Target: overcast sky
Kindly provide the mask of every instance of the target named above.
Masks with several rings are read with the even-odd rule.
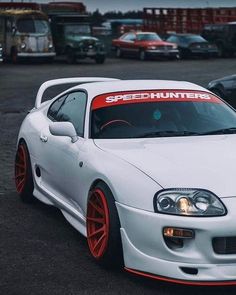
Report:
[[[186,7],[190,7],[188,8],[195,7],[226,7],[230,6],[232,7],[236,7],[236,0],[116,0],[118,1],[112,0],[81,0],[77,2],[83,2],[87,7],[87,11],[93,11],[98,9],[103,12],[114,10],[126,11],[129,10],[141,10],[145,7]],[[16,0],[19,2],[37,2],[34,0]],[[38,0],[38,2],[49,2],[54,0]],[[0,0],[0,2],[4,2],[7,0]],[[57,0],[55,1],[61,1]],[[64,1],[66,0],[61,0]],[[72,1],[74,0],[69,0]]]

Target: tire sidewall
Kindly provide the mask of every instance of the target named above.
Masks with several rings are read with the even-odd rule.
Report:
[[[91,254],[98,263],[102,266],[108,268],[113,268],[120,267],[124,265],[123,258],[122,244],[121,240],[120,229],[121,227],[117,209],[115,204],[115,200],[108,186],[104,182],[100,182],[92,189],[91,194],[96,188],[102,191],[105,197],[107,206],[109,214],[109,223],[108,240],[105,252],[101,257],[95,258],[90,251]]]
[[[34,186],[33,178],[32,173],[32,169],[30,157],[27,145],[25,142],[26,141],[21,141],[18,146],[17,153],[18,151],[19,147],[22,146],[25,152],[26,158],[26,178],[24,186],[22,190],[19,194],[23,202],[30,203],[32,203],[34,200],[33,194]],[[16,153],[16,157],[17,157],[17,155]],[[16,158],[15,159],[16,162]]]

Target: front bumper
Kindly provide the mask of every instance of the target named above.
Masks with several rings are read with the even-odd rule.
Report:
[[[175,50],[153,50],[149,49],[145,51],[148,56],[153,57],[177,57],[179,55],[179,51],[177,49]]]
[[[218,56],[218,51],[214,49],[192,49],[191,52],[192,55],[201,56]]]
[[[89,50],[87,51],[76,51],[75,54],[77,58],[96,58],[98,56],[105,56],[106,54],[106,52],[102,51],[91,50],[91,51]]]
[[[198,217],[184,217],[159,214],[130,207],[117,203],[117,207],[121,223],[121,233],[124,256],[125,267],[129,270],[158,276],[158,278],[162,277],[179,281],[196,282],[204,284],[208,283],[212,284],[218,281],[222,283],[233,284],[236,279],[236,254],[228,254],[220,255],[215,253],[212,246],[212,239],[215,237],[236,236],[236,225],[233,220],[236,220],[236,198],[227,198],[223,200],[228,210],[228,215],[220,217],[210,217],[204,218]],[[194,239],[186,240],[183,248],[173,250],[168,247],[165,242],[162,233],[165,226],[171,226],[176,227],[193,229],[195,233]],[[197,274],[189,274],[184,272],[182,268],[193,268],[197,269]]]
[[[24,52],[20,52],[16,54],[18,55],[17,56],[21,58],[22,56],[22,58],[27,57],[27,58],[34,57],[43,57],[47,58],[48,57],[52,57],[56,56],[56,53],[55,52],[39,53],[32,53]]]

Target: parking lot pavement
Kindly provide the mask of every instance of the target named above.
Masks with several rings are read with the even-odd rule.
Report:
[[[137,60],[121,59],[108,59],[104,65],[97,65],[87,60],[74,65],[68,65],[62,62],[51,64],[21,64],[17,65],[7,64],[0,64],[0,165],[1,169],[0,184],[0,295],[74,294],[189,294],[235,294],[236,288],[202,288],[178,286],[137,278],[121,271],[107,271],[96,265],[90,257],[87,249],[86,240],[69,225],[58,210],[38,202],[29,206],[21,203],[14,189],[14,158],[17,135],[20,125],[28,110],[33,107],[36,93],[41,83],[49,79],[64,77],[87,76],[95,76],[112,77],[124,79],[159,79],[186,80],[206,86],[209,81],[223,76],[233,74],[236,68],[236,59],[222,59],[171,61],[152,61],[142,62]],[[53,96],[53,90],[46,95]]]

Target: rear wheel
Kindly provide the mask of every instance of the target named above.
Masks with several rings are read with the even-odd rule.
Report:
[[[98,263],[105,267],[115,267],[123,265],[123,257],[120,233],[120,224],[118,214],[116,207],[114,198],[109,188],[104,183],[100,182],[96,187],[92,189],[89,196],[87,210],[87,216],[86,220],[87,226],[87,237],[88,245],[91,255],[95,258]]]
[[[25,142],[21,141],[18,146],[15,159],[15,181],[16,189],[22,200],[23,201],[27,203],[31,203],[34,200],[33,193],[34,186],[33,181],[31,163],[30,158],[27,146]]]

